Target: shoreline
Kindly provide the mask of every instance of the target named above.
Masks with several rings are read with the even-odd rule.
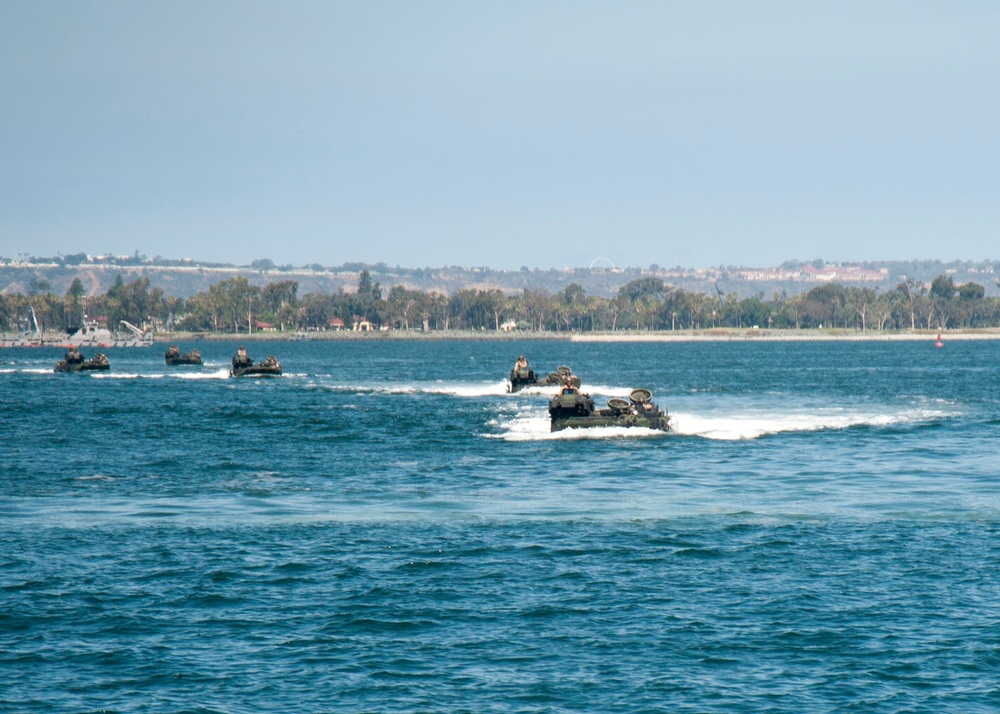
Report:
[[[827,329],[823,330],[729,329],[720,328],[712,330],[687,330],[644,332],[621,331],[588,333],[568,332],[508,332],[465,330],[455,330],[427,332],[398,330],[370,332],[338,331],[308,333],[306,338],[300,333],[263,331],[254,333],[212,333],[190,332],[154,333],[154,343],[161,343],[201,341],[215,342],[320,341],[448,341],[473,340],[515,342],[526,341],[609,342],[647,342],[814,341],[934,341],[939,334],[943,341],[1000,340],[1000,327],[971,330],[940,330],[905,332],[886,332]]]

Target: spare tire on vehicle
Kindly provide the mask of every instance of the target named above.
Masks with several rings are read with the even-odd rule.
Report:
[[[642,388],[636,388],[630,394],[630,399],[635,402],[641,404],[650,401],[652,397],[652,393],[648,389]]]

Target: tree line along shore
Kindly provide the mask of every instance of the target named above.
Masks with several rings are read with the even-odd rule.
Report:
[[[681,342],[784,341],[864,341],[933,342],[939,337],[949,342],[960,341],[1000,340],[1000,327],[969,330],[866,331],[847,329],[751,329],[717,328],[706,330],[678,330],[652,331],[620,330],[613,332],[538,331],[444,330],[424,332],[418,329],[402,330],[382,330],[370,332],[338,330],[306,333],[271,330],[250,333],[196,332],[177,331],[156,333],[154,341],[162,344],[204,341],[211,342],[261,342],[297,340],[330,341],[426,341],[477,340],[503,342],[538,341],[603,342]]]
[[[126,283],[120,276],[106,294],[88,295],[77,278],[63,296],[43,285],[33,285],[29,294],[0,295],[0,331],[7,333],[40,330],[65,331],[82,325],[85,319],[98,320],[114,330],[123,320],[161,334],[162,339],[189,337],[231,339],[237,335],[286,339],[290,336],[337,339],[383,336],[446,339],[452,337],[619,339],[645,335],[650,339],[829,339],[835,337],[921,336],[942,331],[977,339],[994,337],[1000,326],[1000,298],[987,297],[983,286],[972,282],[956,284],[950,276],[940,275],[929,284],[908,279],[889,291],[828,283],[796,296],[778,293],[740,298],[736,293],[711,295],[675,288],[652,276],[626,282],[613,297],[592,296],[575,282],[557,293],[529,289],[510,295],[494,289],[461,289],[449,295],[397,285],[385,290],[363,270],[354,289],[299,294],[296,280],[278,280],[260,288],[241,276],[219,281],[206,290],[186,298],[167,296],[145,276]]]

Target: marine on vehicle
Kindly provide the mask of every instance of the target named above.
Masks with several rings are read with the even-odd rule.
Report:
[[[186,365],[202,365],[203,361],[199,351],[196,348],[182,354],[176,345],[170,345],[166,351],[165,356],[165,363],[167,366]]]
[[[283,373],[280,363],[274,355],[269,355],[262,361],[256,364],[247,354],[244,348],[240,346],[236,355],[232,359],[232,366],[230,372],[231,376],[238,377],[242,376],[255,377],[262,377],[279,376]]]
[[[609,399],[607,408],[596,408],[593,399],[587,394],[580,392],[579,377],[574,377],[565,383],[557,396],[550,400],[549,407],[552,432],[570,428],[584,428],[604,426],[623,427],[637,427],[662,431],[669,431],[669,417],[666,409],[661,409],[651,401],[652,395],[648,389],[640,388],[631,390],[629,399],[615,398]]]
[[[107,357],[103,353],[99,353],[87,361],[75,346],[69,349],[64,358],[55,365],[54,372],[106,371],[110,370],[110,364]]]

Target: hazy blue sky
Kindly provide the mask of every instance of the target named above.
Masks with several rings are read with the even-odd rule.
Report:
[[[628,266],[772,265],[788,259],[1000,259],[1000,2],[984,2],[467,2],[58,2],[9,0],[0,9],[0,254],[133,253],[244,263],[267,256],[280,264],[378,262],[407,266],[561,267],[586,265],[599,255]]]

